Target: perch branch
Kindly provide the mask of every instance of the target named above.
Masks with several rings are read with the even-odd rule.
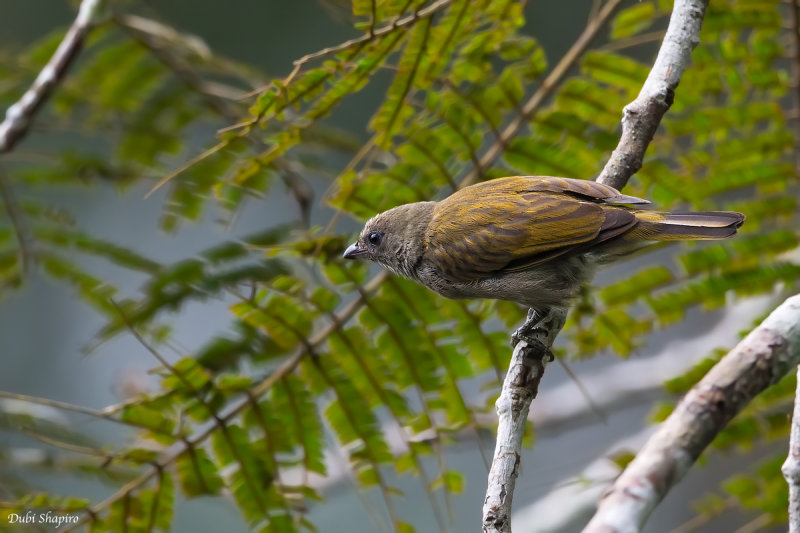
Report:
[[[784,377],[800,360],[800,294],[789,298],[769,315],[762,323],[716,364],[700,382],[692,388],[628,466],[601,501],[595,515],[582,533],[631,533],[640,531],[652,511],[674,484],[682,478],[719,431],[757,395]]]
[[[668,28],[653,67],[637,98],[623,110],[623,131],[620,141],[597,181],[621,189],[641,166],[645,152],[663,116],[670,107],[679,80],[689,62],[692,50],[699,41],[699,32],[708,0],[676,0]],[[530,404],[535,396],[544,370],[543,360],[564,322],[564,314],[557,317],[547,316],[542,322],[546,324],[538,333],[538,346],[530,346],[524,341],[518,343],[512,356],[511,365],[496,405],[499,419],[498,436],[483,511],[483,529],[485,533],[510,533],[513,492],[519,466],[521,445]],[[563,75],[588,45],[619,4],[609,1],[587,27],[577,42],[523,108],[518,121],[509,125],[503,133],[504,140],[514,136],[551,89],[550,77]],[[503,143],[499,142],[488,150],[481,162],[481,166],[465,177],[464,184],[474,181],[484,167],[490,164],[503,148]],[[525,327],[530,324],[530,315]]]
[[[800,367],[798,367],[798,381],[791,426],[789,452],[786,460],[783,464],[781,469],[789,488],[789,503],[788,507],[789,521],[789,533],[800,533]]]
[[[668,29],[654,65],[637,99],[623,110],[623,132],[619,143],[597,181],[621,189],[641,166],[646,149],[654,134],[661,119],[671,105],[675,89],[690,59],[691,51],[699,41],[699,32],[707,2],[702,0],[676,0]],[[535,396],[544,370],[543,359],[563,324],[564,315],[557,318],[557,323],[540,330],[540,345],[536,351],[524,341],[517,343],[497,406],[499,420],[498,437],[484,505],[483,528],[486,533],[509,533],[511,529],[511,508],[514,486],[519,466],[521,443],[530,404]],[[601,16],[591,22],[579,40],[584,48],[614,10],[610,1],[602,11]],[[578,55],[583,50],[576,45]],[[464,180],[471,181],[472,174]]]
[[[553,310],[537,324],[537,329],[528,338],[533,342],[523,339],[517,342],[513,352],[508,372],[504,380],[501,393],[496,403],[498,418],[497,440],[493,460],[488,478],[488,485],[483,508],[483,533],[510,533],[512,501],[521,458],[520,453],[530,405],[537,394],[539,385],[544,373],[545,363],[550,356],[550,347],[563,326],[566,315],[566,310]],[[528,316],[528,323],[537,315],[531,309]]]
[[[78,14],[51,58],[40,72],[31,86],[16,103],[9,107],[4,120],[0,125],[0,154],[10,151],[15,145],[26,133],[36,112],[47,99],[56,85],[60,81],[80,50],[87,34],[93,26],[96,16],[104,4],[104,0],[83,0],[79,8]]]
[[[597,179],[600,183],[621,189],[630,177],[641,168],[645,152],[654,135],[663,116],[673,103],[675,90],[683,73],[690,63],[692,49],[699,43],[699,32],[709,0],[676,0],[666,33],[655,62],[637,98],[623,109],[622,134],[619,143]]]

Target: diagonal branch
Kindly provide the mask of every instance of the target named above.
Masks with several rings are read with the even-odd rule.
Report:
[[[56,85],[62,78],[66,71],[78,54],[87,35],[93,26],[98,13],[104,5],[104,0],[83,0],[81,4],[76,18],[51,58],[41,71],[31,86],[16,103],[9,107],[4,120],[0,125],[0,154],[10,151],[15,145],[26,133],[36,112],[47,99]]]
[[[673,103],[675,90],[683,73],[690,63],[692,49],[699,43],[699,33],[709,0],[676,0],[666,33],[655,62],[637,98],[623,109],[622,134],[619,144],[596,181],[620,189],[625,185],[630,177],[641,168],[645,152],[654,135],[663,116]]]
[[[657,504],[661,501],[672,486],[684,476],[703,451],[732,418],[763,390],[779,381],[800,362],[800,295],[795,295],[784,302],[730,352],[720,360],[697,385],[693,387],[659,429],[649,440],[602,500],[595,515],[582,533],[623,533],[639,531]]]
[[[544,359],[564,323],[564,314],[550,313],[538,324],[531,323],[536,314],[530,311],[523,329],[534,328],[536,345],[530,345],[524,340],[516,344],[509,369],[496,405],[499,419],[498,436],[483,509],[483,532],[488,533],[511,533],[511,508],[515,483],[519,468],[521,445],[530,404],[535,396],[544,371]],[[619,144],[597,181],[621,189],[641,166],[645,152],[663,116],[671,105],[675,88],[689,62],[692,49],[696,46],[707,0],[676,0],[668,29],[654,65],[637,98],[623,110],[623,131]],[[517,133],[551,90],[549,78],[558,72],[561,77],[581,54],[618,5],[611,0],[598,13],[573,47],[545,80],[542,86],[524,106],[520,116],[503,131],[502,138],[509,139]],[[467,175],[463,183],[467,184],[477,179],[481,171],[489,165],[502,153],[504,145],[500,139],[485,153],[480,166]]]

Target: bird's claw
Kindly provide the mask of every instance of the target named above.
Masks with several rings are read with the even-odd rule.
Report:
[[[545,362],[551,362],[555,360],[555,356],[549,348],[537,338],[524,335],[520,335],[515,332],[511,338],[511,343],[514,348],[520,341],[524,341],[527,345],[537,347],[546,357]]]
[[[524,341],[529,345],[539,347],[542,352],[548,357],[547,362],[551,362],[556,358],[551,351],[539,338],[547,338],[548,334],[547,329],[540,326],[541,321],[537,312],[532,309],[528,313],[526,321],[516,330],[511,334],[511,346],[513,350],[520,341]]]

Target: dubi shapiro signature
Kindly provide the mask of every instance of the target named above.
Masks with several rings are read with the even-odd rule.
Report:
[[[72,514],[60,513],[52,511],[46,511],[38,512],[29,510],[24,513],[8,513],[6,516],[9,524],[48,524],[55,528],[70,524],[76,524],[79,520],[79,514]]]

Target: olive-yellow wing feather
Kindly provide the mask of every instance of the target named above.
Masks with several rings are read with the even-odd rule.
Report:
[[[467,281],[484,278],[505,271],[522,270],[543,261],[593,243],[601,242],[626,231],[637,224],[634,212],[612,204],[648,203],[642,199],[623,195],[614,189],[591,181],[544,177],[508,177],[485,182],[460,190],[437,204],[427,234],[426,258],[434,264],[442,275],[454,281]]]

